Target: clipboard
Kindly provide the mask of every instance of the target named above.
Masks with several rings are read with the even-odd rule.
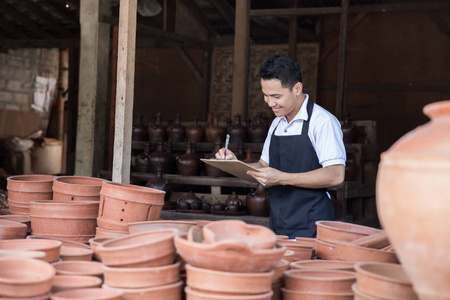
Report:
[[[246,173],[249,170],[258,171],[258,169],[251,166],[239,160],[212,159],[200,159],[205,163],[213,166],[221,170],[240,178],[252,182],[258,182],[256,179]]]

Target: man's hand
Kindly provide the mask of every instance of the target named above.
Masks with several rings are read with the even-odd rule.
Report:
[[[215,155],[216,158],[219,159],[236,160],[237,160],[237,158],[235,154],[231,151],[228,148],[226,152],[226,158],[225,155],[225,148],[221,148]]]
[[[247,171],[247,174],[251,175],[253,177],[266,188],[279,184],[281,178],[284,173],[276,169],[269,167],[262,167],[264,168],[259,168],[258,171]]]

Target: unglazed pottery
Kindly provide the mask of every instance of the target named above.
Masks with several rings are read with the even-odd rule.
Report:
[[[96,227],[96,233],[95,237],[99,238],[108,237],[121,237],[126,236],[130,233],[128,231],[112,230],[107,229],[99,227]]]
[[[270,249],[274,248],[277,239],[275,233],[265,226],[248,224],[240,220],[219,220],[208,224],[203,227],[203,233],[204,243],[213,243],[228,240],[237,240],[246,244],[253,249]]]
[[[146,288],[165,285],[174,283],[180,281],[180,262],[176,262],[176,263],[168,265],[156,267],[146,267],[132,268],[112,267],[104,266],[104,283],[110,287],[117,288],[123,288],[127,289],[134,288]]]
[[[216,293],[225,293],[241,295],[248,294],[260,294],[269,292],[271,289],[272,279],[274,275],[274,271],[254,273],[242,273],[218,271],[200,268],[187,264],[185,265],[186,269],[187,279],[186,284],[195,290],[199,290]]]
[[[430,122],[418,127],[401,138],[387,151],[382,154],[376,183],[377,208],[380,221],[394,247],[405,270],[411,280],[420,299],[450,299],[450,286],[447,281],[450,276],[450,258],[448,251],[450,244],[450,230],[447,217],[450,213],[450,203],[447,196],[450,183],[450,114],[450,101],[442,101],[426,105],[423,110],[426,115],[431,118]]]
[[[34,201],[30,202],[30,216],[31,220],[32,234],[53,237],[57,236],[67,240],[73,240],[87,243],[90,238],[95,237],[96,221],[98,213],[99,201],[53,201]]]
[[[279,282],[284,282],[284,271],[288,270],[290,268],[290,264],[287,260],[283,259],[281,260],[280,260],[276,267],[274,269],[274,274],[272,278],[272,284]]]
[[[37,251],[17,250],[0,250],[0,258],[32,258],[44,260],[46,253],[42,251]]]
[[[27,233],[30,233],[31,231],[31,220],[29,215],[20,214],[12,215],[14,214],[10,214],[6,215],[0,215],[0,220],[4,220],[9,221],[19,222],[23,224],[27,225]]]
[[[153,267],[165,265],[173,263],[176,255],[173,239],[177,233],[177,229],[164,229],[138,233],[114,239],[100,244],[97,249],[103,263],[108,266],[117,267]]]
[[[96,260],[101,261],[101,259],[97,250],[98,245],[99,245],[102,243],[115,238],[116,237],[97,237],[89,239],[89,243],[90,247],[93,252],[93,258]]]
[[[317,229],[317,239],[330,243],[339,242],[352,241],[359,238],[372,234],[380,232],[380,230],[371,227],[348,223],[344,222],[336,221],[316,221]]]
[[[48,293],[50,290],[52,285],[51,281],[55,274],[55,268],[47,262],[40,260],[29,258],[0,258],[0,296],[15,297],[32,297],[42,295]]]
[[[9,221],[0,219],[0,240],[18,239],[25,238],[27,231],[28,227],[25,224],[13,221]]]
[[[311,259],[313,255],[314,249],[314,247],[305,243],[300,242],[291,240],[278,240],[277,243],[285,246],[287,250],[291,250],[295,252],[293,256],[292,261],[307,260]]]
[[[285,288],[292,291],[296,291],[316,293],[351,293],[351,286],[356,280],[356,275],[354,272],[330,270],[321,270],[299,269],[292,269],[284,272],[285,282]]]
[[[100,287],[103,281],[99,278],[94,276],[69,275],[55,275],[52,280],[52,290],[51,288],[52,293],[68,290],[84,288],[91,288]]]
[[[375,262],[380,262],[399,263],[396,253],[391,251],[386,251],[375,249],[362,247],[353,245],[349,243],[335,243],[335,256],[337,260],[351,261],[356,262],[368,262],[366,261]]]
[[[201,127],[198,123],[198,117],[195,117],[192,125],[187,128],[186,130],[186,134],[187,140],[192,142],[195,143],[202,141],[204,136],[205,131],[202,126]]]
[[[87,249],[78,247],[74,247],[66,246],[62,245],[60,252],[60,258],[64,261],[71,261],[76,260],[87,261],[91,261],[93,256],[93,252],[91,249]]]
[[[59,292],[52,294],[51,299],[54,300],[66,300],[70,299],[72,300],[76,299],[91,300],[122,300],[122,292],[120,291],[108,289],[98,288],[85,288],[81,289],[68,290]]]
[[[283,298],[283,300],[300,300],[298,299],[305,300],[353,300],[354,294],[353,296],[353,292],[347,293],[335,293],[313,292],[315,293],[310,292],[294,291],[284,288],[282,288]]]
[[[251,215],[256,216],[268,217],[270,213],[268,202],[269,198],[268,190],[264,188],[263,184],[258,183],[257,187],[254,191],[247,194],[246,199],[246,203],[249,211]]]
[[[369,295],[383,299],[388,299],[393,300],[397,299],[412,300],[417,300],[418,298],[412,287],[412,285],[409,279],[405,273],[401,265],[396,264],[382,263],[366,262],[364,263],[357,263],[355,266],[357,278],[357,286],[360,291]]]
[[[54,238],[45,236],[35,235],[29,235],[25,238],[30,239],[47,239],[61,241],[62,245],[62,246],[75,247],[79,248],[90,249],[90,246],[84,243],[75,241],[67,240],[59,238]]]
[[[103,289],[107,289],[119,291],[123,293],[122,300],[148,300],[150,299],[179,300],[183,299],[181,298],[183,282],[181,280],[177,282],[170,284],[152,287],[146,288],[141,288],[135,289],[131,288],[127,289],[122,289],[110,287],[105,284],[102,285]]]
[[[245,295],[239,294],[235,295],[228,293],[211,293],[207,291],[197,290],[187,285],[185,289],[186,296],[186,300],[271,300],[273,293],[271,290],[265,293],[261,294],[256,294]]]
[[[335,246],[333,243],[329,243],[321,240],[320,239],[316,239],[316,246],[315,248],[317,257],[328,260],[335,260],[336,258],[335,250]]]
[[[1,297],[2,300],[49,300],[51,296],[51,292],[49,292],[47,293],[42,295],[31,297]]]
[[[172,229],[170,228],[178,229],[178,234],[181,235],[187,234],[187,233],[191,226],[196,225],[196,221],[190,221],[168,220],[157,220],[155,221],[149,221],[129,223],[128,226],[129,232],[130,234],[148,231],[154,230],[167,229]]]
[[[51,240],[44,240],[22,239],[14,239],[12,240],[6,240],[0,241],[0,249],[5,250],[24,250],[41,251],[47,253],[43,261],[50,262],[56,262],[59,258],[60,249],[62,245],[61,241]]]
[[[349,243],[351,244],[362,247],[378,249],[382,249],[390,245],[390,241],[388,239],[387,234],[383,231],[381,231],[381,232],[369,235],[352,241]]]
[[[53,263],[54,268],[55,267],[57,275],[69,275],[90,276],[96,276],[102,279],[103,277],[103,264],[99,262],[89,261],[62,261]]]
[[[60,176],[54,178],[53,187],[53,200],[67,201],[82,200],[94,200],[99,201],[100,195],[99,195],[103,180],[103,179],[93,177],[73,176]]]
[[[355,272],[354,265],[355,267],[355,262],[348,261],[330,260],[321,260],[317,259],[315,260],[311,260],[297,261],[290,264],[291,269],[297,269],[320,270],[333,270],[348,271]]]
[[[112,230],[124,231],[128,231],[128,223],[152,220],[159,220],[161,212],[164,203],[164,198],[165,192],[156,189],[129,184],[117,183],[108,181],[104,181],[102,185],[100,204],[97,221],[99,227]]]
[[[380,300],[379,298],[369,295],[363,292],[358,288],[357,283],[356,283],[352,285],[352,290],[354,294],[354,300]]]
[[[286,250],[286,251],[283,256],[283,259],[289,262],[289,263],[293,262],[295,252],[292,250]]]

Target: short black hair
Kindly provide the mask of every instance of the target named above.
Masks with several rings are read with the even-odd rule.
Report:
[[[301,70],[299,65],[296,61],[289,57],[280,53],[269,58],[262,66],[259,71],[259,75],[263,80],[278,79],[281,83],[284,88],[289,88],[291,91],[297,82],[302,82],[302,77]]]

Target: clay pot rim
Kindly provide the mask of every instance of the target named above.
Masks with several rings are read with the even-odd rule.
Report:
[[[103,269],[105,272],[126,273],[132,272],[135,273],[142,273],[140,272],[147,273],[153,271],[160,271],[169,270],[173,268],[179,268],[181,264],[182,263],[178,261],[176,262],[168,265],[151,267],[145,267],[133,268],[117,266],[118,267],[113,267],[105,265],[103,265]]]
[[[150,192],[154,194],[165,194],[165,191],[160,190],[147,187],[140,186],[129,184],[119,183],[106,180],[102,182],[102,186],[104,185],[111,188],[112,187],[120,187],[128,191],[134,191],[148,193]],[[136,202],[138,201],[134,201],[132,202]]]
[[[71,201],[53,200],[34,200],[30,201],[30,206],[33,204],[47,204],[57,206],[55,205],[74,206],[78,206],[95,205],[99,206],[99,201],[91,200],[81,200]]]
[[[50,299],[52,293],[49,290],[49,292],[43,295],[36,296],[23,298],[21,297],[18,298],[14,297],[15,298],[7,297],[1,297],[2,300],[46,300]]]
[[[27,228],[29,227],[27,225],[17,221],[7,220],[0,219],[0,228],[4,228],[4,229],[8,228],[23,229],[25,225],[26,229]]]
[[[284,277],[290,277],[296,279],[303,279],[313,281],[318,281],[320,282],[325,280],[328,282],[334,281],[351,280],[356,280],[356,274],[355,272],[336,270],[321,270],[299,269],[292,269],[284,271]],[[313,274],[322,275],[326,276],[314,276]]]
[[[152,220],[148,221],[144,221],[134,222],[128,223],[129,227],[131,225],[153,224],[171,224],[171,223],[175,224],[192,225],[196,225],[196,223],[195,221],[191,221],[173,220]]]
[[[97,187],[100,189],[104,180],[105,181],[107,180],[105,179],[93,177],[81,176],[56,176],[53,180],[55,185],[55,183],[65,186],[63,187],[65,188],[80,187]],[[98,182],[99,184],[78,183],[66,182],[69,180],[84,180],[94,182]],[[53,186],[53,190],[55,189],[55,186]],[[56,189],[58,189],[57,185]]]
[[[290,265],[290,262],[289,261],[285,259],[281,259],[278,263],[276,267],[274,268],[281,268],[287,266],[285,265]]]
[[[333,247],[333,248],[336,246],[334,245],[336,244],[332,243],[318,239],[316,239],[316,244],[320,244],[324,246]]]
[[[18,250],[27,250],[22,248],[24,246],[28,245],[26,244],[31,244],[31,240],[23,239],[12,239],[8,240],[1,240],[0,243],[0,249],[7,250],[17,249]],[[51,240],[43,240],[45,239],[40,240],[36,239],[37,240],[32,240],[33,243],[38,243],[40,247],[33,247],[34,249],[33,250],[37,249],[36,248],[49,250],[59,248],[63,245],[61,241]],[[10,248],[5,249],[1,247],[1,245],[16,244],[17,244],[18,242],[21,247],[21,248]]]
[[[52,294],[51,299],[54,300],[60,300],[77,299],[94,300],[98,300],[109,299],[112,297],[117,298],[115,297],[120,297],[123,295],[123,291],[103,289],[99,287],[100,288],[86,288],[71,290],[62,291]],[[74,292],[94,292],[104,293],[107,295],[99,295],[98,293],[90,296],[83,295],[83,298],[79,297],[69,297],[65,295],[69,294],[70,296],[70,294]]]
[[[360,295],[358,296],[364,297],[365,300],[379,300],[380,298],[375,297],[366,293],[365,293],[358,288],[357,283],[353,283],[355,284],[352,284],[352,290],[355,296]]]
[[[292,269],[304,269],[335,270],[347,269],[352,268],[354,271],[355,262],[348,261],[334,260],[322,260],[316,259],[318,260],[310,260],[296,261],[291,263],[290,265]],[[323,265],[331,264],[329,263],[337,265],[341,265],[341,267],[332,267],[320,266]],[[313,266],[308,266],[306,265],[310,264]],[[302,267],[297,267],[299,265]]]
[[[136,292],[141,293],[155,291],[157,290],[160,291],[173,289],[179,287],[183,285],[183,281],[179,279],[179,281],[170,284],[157,286],[146,288],[119,288],[111,287],[105,284],[102,284],[102,288],[116,290],[123,290],[121,291],[136,293]]]
[[[380,231],[382,231],[381,230],[374,228],[351,223],[344,222],[338,221],[316,221],[316,224],[318,228],[318,232],[320,227],[321,227],[328,230],[342,232],[357,234],[368,235],[372,234],[370,233],[364,232],[364,230],[370,231],[374,231],[372,233],[376,233]],[[348,226],[353,228],[357,230],[354,230],[341,228],[333,225],[339,225]]]
[[[389,276],[392,272],[387,272],[389,275],[382,275],[378,273],[371,271],[367,270],[366,267],[374,266],[375,267],[383,267],[393,269],[393,268],[397,269],[401,269],[406,278],[407,274],[399,264],[390,263],[374,262],[360,262],[355,264],[355,270],[358,277],[358,273],[368,277],[387,282],[410,286],[412,287],[412,282],[409,280],[407,280]]]
[[[58,288],[63,288],[67,287],[76,288],[76,285],[67,285],[55,283],[55,280],[62,279],[81,280],[83,281],[83,287],[86,287],[86,283],[90,284],[87,286],[92,287],[96,287],[101,285],[102,281],[99,277],[86,275],[58,275],[60,274],[53,276],[52,282],[52,286]]]
[[[284,245],[290,248],[298,248],[302,249],[307,248],[314,248],[314,246],[313,245],[309,245],[303,242],[298,241],[284,240],[277,240],[277,243]]]
[[[262,299],[271,298],[273,294],[273,291],[271,290],[267,292],[262,294],[252,295],[243,295],[221,294],[223,295],[199,291],[200,290],[195,290],[188,286],[186,286],[184,290],[186,294],[190,294],[194,295],[198,297],[202,297],[207,296],[210,300],[217,299],[224,300],[222,299],[232,300],[238,300],[243,299],[248,300],[255,299]]]
[[[190,269],[196,272],[200,273],[210,274],[214,276],[219,276],[235,278],[235,277],[248,278],[260,278],[271,277],[275,274],[274,270],[267,271],[263,272],[231,272],[208,269],[196,267],[188,263],[186,263],[185,267],[186,269]]]
[[[40,235],[35,235],[31,234],[26,237],[26,239],[33,239],[31,240],[39,239],[56,240],[62,242],[62,246],[65,246],[70,245],[70,247],[76,247],[81,248],[90,249],[90,247],[84,243],[70,240],[61,239],[53,238],[48,236]]]
[[[60,253],[60,257],[67,256],[72,256],[70,257],[79,256],[86,256],[91,255],[93,254],[93,250],[85,248],[70,246],[66,246],[62,245],[61,248]],[[69,251],[69,253],[65,252],[64,254],[64,251]],[[75,251],[72,253],[70,252]]]
[[[332,293],[334,292],[328,293],[310,292],[311,291],[306,292],[302,291],[296,291],[287,289],[284,287],[281,288],[281,289],[283,293],[285,292],[300,295],[321,296],[329,296],[348,297],[352,297],[354,296],[353,292],[349,293]]]
[[[28,258],[31,258],[42,259],[46,257],[46,253],[44,251],[26,250],[10,249],[12,250],[1,249],[0,252],[0,258],[6,258],[11,256],[8,256],[9,252],[13,255],[11,257]],[[19,256],[14,256],[17,255]]]
[[[0,267],[3,262],[9,263],[13,263],[15,265],[18,263],[25,263],[25,268],[18,269],[22,271],[35,267],[39,267],[39,273],[43,278],[24,279],[23,277],[19,279],[15,279],[5,278],[3,275],[0,279],[1,284],[11,284],[23,286],[26,286],[30,284],[35,284],[48,281],[55,276],[56,272],[55,268],[50,264],[44,261],[38,259],[28,258],[14,258],[8,257],[10,258],[0,258]],[[36,271],[32,273],[37,273]]]
[[[360,255],[374,254],[375,255],[382,255],[384,259],[391,259],[398,262],[398,259],[395,252],[363,247],[354,245],[350,243],[346,242],[338,242],[334,244],[335,248],[335,253],[336,259],[340,260],[344,260],[341,254],[344,249],[349,249],[351,250],[347,250],[352,252],[353,256]],[[374,261],[367,260],[364,262],[380,262],[378,261]],[[360,261],[354,261],[357,262],[362,262]]]
[[[27,222],[31,221],[30,216],[29,214],[10,214],[6,215],[0,215],[0,220],[12,221],[21,223],[23,222]],[[11,219],[16,219],[14,218],[23,219],[23,221],[8,220]]]
[[[89,276],[102,275],[103,273],[103,267],[102,269],[103,264],[101,262],[91,261],[59,261],[52,263],[56,271],[56,273],[61,272],[67,273],[65,274],[57,274],[60,275],[80,275],[80,272],[75,270],[59,269],[58,267],[67,265],[72,264],[80,265],[95,266],[99,269],[97,270],[91,270],[88,272],[83,272],[82,271],[83,275]]]
[[[29,181],[36,182],[43,182],[52,183],[55,176],[51,175],[39,174],[31,174],[29,175],[16,175],[7,177],[7,181],[16,182],[18,183],[23,182],[31,182]],[[24,178],[29,178],[33,180],[27,180]]]
[[[89,243],[93,243],[97,245],[101,244],[103,242],[98,242],[98,240],[103,239],[105,239],[105,241],[108,240],[113,239],[118,237],[94,237],[90,239],[89,238]]]

